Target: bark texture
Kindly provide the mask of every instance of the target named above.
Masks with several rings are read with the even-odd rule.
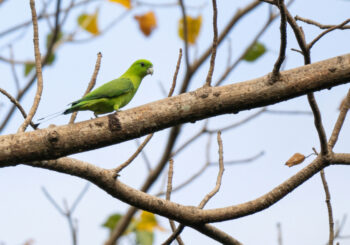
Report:
[[[31,132],[22,133],[0,136],[0,164],[13,165],[29,161],[53,159],[71,154],[90,150],[122,142],[186,122],[193,122],[206,118],[227,113],[237,113],[241,111],[272,104],[300,96],[312,92],[346,83],[350,81],[350,54],[348,54],[319,62],[282,72],[279,80],[271,85],[269,74],[263,77],[239,83],[218,87],[204,87],[195,91],[164,99],[135,108],[84,122],[48,128]]]

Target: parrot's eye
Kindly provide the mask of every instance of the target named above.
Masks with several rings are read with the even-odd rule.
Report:
[[[142,62],[140,63],[141,67],[144,67],[146,65],[144,64],[146,63]]]

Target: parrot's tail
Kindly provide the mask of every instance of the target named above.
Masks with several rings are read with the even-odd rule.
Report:
[[[73,107],[72,107],[70,108],[69,108],[63,111],[64,116],[65,115],[76,111],[76,109],[75,111]]]
[[[36,121],[35,125],[37,125],[37,126],[42,123],[48,121],[61,115],[66,111],[64,110],[62,111],[60,111],[53,114],[51,114],[47,116],[40,118]]]

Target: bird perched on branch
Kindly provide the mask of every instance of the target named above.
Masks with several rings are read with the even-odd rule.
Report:
[[[149,74],[153,75],[153,65],[149,60],[141,59],[134,62],[125,73],[118,78],[102,85],[89,93],[82,98],[71,103],[69,108],[63,111],[49,116],[51,120],[52,118],[62,114],[68,114],[77,111],[89,110],[94,112],[95,117],[99,114],[103,114],[118,110],[128,104],[134,96],[138,89],[142,80],[145,76]],[[44,119],[46,119],[49,117],[45,117],[38,120],[39,123],[42,123]]]

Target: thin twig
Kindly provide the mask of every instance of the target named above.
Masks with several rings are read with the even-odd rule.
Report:
[[[218,80],[215,85],[216,86],[220,85],[226,78],[237,66],[243,59],[246,55],[256,43],[258,40],[267,29],[270,25],[276,18],[278,16],[277,14],[273,14],[270,12],[269,16],[266,22],[259,32],[256,35],[250,43],[245,49],[242,53],[236,60],[232,65],[228,66],[225,71]],[[292,0],[288,2],[288,5],[292,3],[295,0]]]
[[[147,170],[150,171],[152,170],[151,163],[145,152],[146,151],[141,151],[141,154],[146,164]],[[138,148],[141,144],[140,142],[137,138],[135,141]]]
[[[6,96],[20,111],[23,117],[23,118],[27,118],[27,115],[23,108],[18,101],[5,90],[1,88],[0,87],[0,92]],[[33,129],[36,129],[37,127],[31,120],[30,124]]]
[[[117,177],[118,173],[121,171],[131,163],[139,154],[144,148],[149,141],[150,141],[154,134],[152,133],[153,134],[149,134],[146,138],[134,153],[123,163],[113,170],[115,173],[115,177]]]
[[[321,114],[316,101],[313,93],[308,93],[307,95],[309,104],[312,110],[314,117],[314,122],[316,129],[317,130],[320,142],[321,152],[322,155],[328,155],[327,139],[325,131],[322,123]],[[297,24],[296,22],[287,9],[285,7],[285,10],[288,22],[291,26],[297,39],[300,48],[304,57],[304,64],[306,65],[311,63],[310,50],[310,49],[306,43],[303,31],[302,30]]]
[[[65,198],[63,202],[64,209],[60,207],[46,189],[45,187],[42,187],[42,190],[45,196],[56,209],[60,214],[66,218],[71,232],[72,240],[73,245],[77,245],[78,244],[77,239],[77,226],[73,221],[72,217],[73,213],[87,191],[90,185],[89,181],[84,187],[75,200],[72,206],[70,208]]]
[[[227,161],[226,159],[225,164],[226,166],[229,165],[242,164],[249,163],[254,161],[265,154],[265,152],[263,151],[260,152],[250,157],[242,159],[234,160],[229,160]],[[216,162],[212,162],[211,161],[210,166],[216,166],[219,164]]]
[[[87,94],[92,90],[96,83],[97,76],[100,68],[102,55],[100,51],[97,55],[97,58],[93,74],[91,78],[87,88],[83,95],[83,97]],[[70,118],[69,123],[70,124],[74,123],[75,120],[78,112],[73,112]]]
[[[350,19],[348,19],[346,20],[340,24],[332,27],[333,28],[330,28],[326,30],[321,33],[308,44],[308,48],[311,49],[316,42],[320,40],[320,38],[321,38],[328,33],[334,30],[339,29],[340,29],[348,23],[350,22]]]
[[[28,26],[30,23],[31,25],[32,20],[28,20],[24,22],[15,26],[11,27],[8,29],[0,33],[0,37],[11,33],[19,29]],[[73,7],[84,6],[89,3],[94,1],[90,0],[84,0],[74,4],[73,6],[68,6],[67,8],[61,9],[60,8],[60,12],[66,12],[70,11]],[[41,13],[38,15],[37,19],[40,20],[44,18],[50,17],[55,15],[56,13],[57,12],[46,14],[46,9],[43,9]],[[93,0],[96,1],[98,0]]]
[[[274,65],[273,72],[272,70],[271,82],[273,83],[277,81],[279,77],[281,65],[285,59],[285,55],[287,43],[287,34],[286,30],[287,26],[286,15],[285,6],[283,0],[277,0],[276,3],[280,11],[281,20],[280,25],[280,37],[281,41],[279,55]]]
[[[223,132],[234,128],[239,126],[249,121],[266,111],[268,109],[265,107],[253,114],[248,116],[248,117],[241,120],[225,127],[218,129],[207,129],[208,121],[207,119],[201,130],[200,130],[195,134],[191,137],[179,147],[172,153],[172,156],[174,156],[180,152],[184,149],[190,144],[196,140],[205,133],[216,133],[219,131]]]
[[[338,139],[339,134],[344,122],[346,116],[350,106],[350,89],[349,89],[346,97],[343,104],[342,105],[338,118],[336,122],[332,133],[328,143],[328,147],[332,150]]]
[[[295,16],[294,18],[295,20],[304,22],[308,24],[314,25],[320,28],[321,29],[329,29],[334,27],[337,25],[325,25],[321,24],[318,22],[305,18],[299,16]],[[344,30],[345,29],[350,29],[350,25],[348,26],[343,26],[338,29],[340,29]]]
[[[317,130],[320,142],[321,152],[322,155],[326,155],[328,153],[327,140],[326,135],[322,122],[321,114],[316,101],[313,93],[308,93],[307,95],[309,103],[314,115],[314,123]]]
[[[168,179],[167,183],[166,200],[170,200],[171,196],[172,186],[173,172],[173,168],[174,160],[171,158],[169,161]]]
[[[175,72],[173,76],[172,86],[171,87],[168,94],[168,97],[171,97],[173,95],[175,87],[176,87],[177,76],[178,76],[179,71],[181,63],[182,54],[182,50],[180,47],[179,52],[179,53],[176,67]]]
[[[303,31],[302,30],[297,24],[295,20],[289,12],[287,8],[285,8],[285,9],[287,20],[291,27],[297,40],[299,46],[304,57],[304,62],[305,64],[309,64],[311,62],[310,59],[310,54],[308,48],[307,50],[307,46]]]
[[[346,236],[340,235],[340,234],[344,227],[346,223],[347,217],[346,213],[345,216],[344,214],[341,220],[339,225],[337,221],[337,225],[338,224],[335,230],[334,239],[343,238],[349,238],[350,236],[348,235],[349,236],[344,235]],[[327,243],[328,245],[328,242]]]
[[[333,215],[332,206],[330,200],[331,198],[329,188],[326,179],[324,170],[323,168],[320,172],[321,177],[326,197],[326,201],[328,213],[329,225],[329,240],[328,245],[333,245],[334,239],[334,226]]]
[[[218,162],[211,162],[208,160],[206,160],[205,164],[197,172],[182,183],[172,189],[172,193],[173,193],[181,189],[186,186],[193,181],[198,177],[206,170],[208,166],[217,166],[218,164]],[[263,152],[262,150],[261,152],[251,157],[243,159],[227,161],[226,159],[225,164],[226,165],[232,165],[248,163],[254,161],[265,154],[264,150]],[[157,193],[156,196],[160,196],[166,194],[164,191],[161,191]]]
[[[257,117],[263,113],[267,110],[267,107],[265,107],[261,109],[237,122],[232,123],[232,124],[219,129],[207,129],[206,131],[210,133],[217,133],[219,131],[223,132],[237,127],[240,126]]]
[[[172,192],[178,191],[179,190],[186,186],[198,177],[206,170],[209,165],[210,161],[210,152],[211,140],[212,134],[209,134],[206,146],[206,160],[204,165],[194,174],[186,180],[177,186],[173,188],[172,187]],[[156,196],[160,196],[166,194],[166,192],[162,191],[161,191],[157,193]]]
[[[240,21],[242,17],[247,16],[249,12],[253,11],[256,8],[262,3],[256,0],[255,0],[243,8],[237,10],[235,14],[233,15],[231,19],[223,29],[219,36],[218,37],[218,45],[222,43],[222,42],[228,35],[228,34],[233,27]],[[191,71],[190,73],[184,82],[182,87],[180,91],[183,93],[188,86],[189,80],[190,80],[194,72],[198,70],[198,69],[210,55],[212,50],[212,45],[206,49],[206,50],[191,66]]]
[[[213,37],[212,50],[211,54],[210,65],[207,76],[205,86],[207,87],[211,86],[211,83],[215,65],[216,52],[218,43],[218,38],[217,19],[217,7],[216,0],[212,0],[213,12]]]
[[[185,51],[184,49],[185,55],[185,60],[186,70],[189,71],[190,69],[189,53],[188,36],[188,25],[187,20],[186,9],[183,0],[179,0],[179,2],[182,14],[183,24],[184,43]]]
[[[88,190],[90,186],[90,182],[86,183],[86,184],[80,193],[75,200],[70,209],[70,212],[73,213],[80,202]]]
[[[278,110],[266,109],[266,113],[275,114],[279,114],[284,115],[282,114],[291,115],[312,115],[312,112],[310,111],[306,111],[290,110]]]
[[[41,58],[39,46],[38,27],[36,11],[35,6],[35,2],[34,0],[30,0],[30,6],[32,15],[33,29],[33,35],[35,59],[36,68],[37,76],[37,89],[33,104],[27,117],[23,123],[18,130],[18,132],[24,132],[31,121],[38,107],[40,101],[43,88],[42,66],[41,62]]]
[[[47,188],[43,187],[41,188],[43,192],[46,197],[50,202],[56,209],[60,214],[64,216],[66,214],[64,210],[62,209],[61,208],[49,193],[46,189]]]
[[[221,137],[221,133],[219,130],[217,134],[217,139],[219,147],[218,153],[219,155],[219,172],[217,178],[216,184],[214,188],[211,192],[206,195],[199,205],[199,208],[204,208],[204,207],[209,200],[219,191],[221,184],[223,174],[224,170],[223,157],[223,145]]]
[[[223,155],[223,146],[221,137],[221,133],[220,130],[217,134],[217,139],[219,147],[218,154],[219,152],[219,170],[217,178],[216,184],[213,190],[206,195],[198,206],[201,209],[203,209],[207,202],[219,191],[221,184],[223,174],[224,170]],[[181,233],[185,226],[182,224],[180,224],[175,231],[163,244],[163,245],[167,245],[169,244]]]
[[[173,159],[170,159],[169,162],[168,179],[167,183],[166,200],[170,200],[172,189],[173,170],[173,166],[174,162]],[[175,224],[173,220],[169,219],[169,221],[171,228],[173,232],[177,229],[176,228]],[[180,236],[177,236],[177,242],[181,245],[183,245],[184,244]]]
[[[175,150],[173,152],[171,155],[174,156],[176,155],[184,149],[190,144],[196,140],[201,136],[203,135],[203,133],[207,131],[206,127],[205,125],[202,129],[192,136],[181,145]]]

